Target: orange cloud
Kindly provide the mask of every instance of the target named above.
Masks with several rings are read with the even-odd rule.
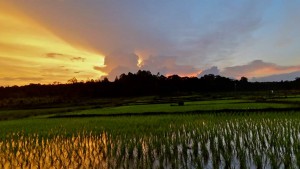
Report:
[[[1,53],[0,60],[0,86],[5,85],[24,85],[30,83],[51,83],[55,81],[65,82],[69,79],[75,76],[80,80],[85,80],[89,78],[98,78],[106,73],[94,70],[94,66],[104,66],[104,56],[96,52],[80,46],[74,46],[74,44],[68,43],[40,24],[31,19],[12,6],[0,1],[0,49]],[[66,72],[56,68],[62,66],[71,71]],[[53,71],[45,71],[45,68]]]
[[[261,60],[256,60],[249,63],[249,64],[238,66],[228,67],[224,69],[221,73],[221,74],[225,76],[239,78],[243,76],[250,78],[256,77],[263,77],[272,75],[289,73],[297,71],[300,71],[300,66],[281,66],[276,64],[270,63],[265,62]]]

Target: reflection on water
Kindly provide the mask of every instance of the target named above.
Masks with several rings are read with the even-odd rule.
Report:
[[[8,136],[6,140],[0,141],[0,158],[1,168],[97,168],[298,168],[300,165],[300,125],[298,121],[283,119],[271,119],[254,120],[250,119],[244,120],[225,120],[219,123],[208,123],[188,124],[180,126],[170,126],[167,132],[155,136],[150,133],[144,134],[137,133],[137,136],[115,135],[112,133],[93,134],[91,133],[79,134],[68,137],[62,135],[58,135],[52,138],[43,138],[37,135],[27,136],[18,133]]]

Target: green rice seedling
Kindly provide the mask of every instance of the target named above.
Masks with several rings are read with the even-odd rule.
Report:
[[[268,156],[269,156],[271,168],[273,169],[280,168],[281,164],[281,160],[280,159],[276,154],[275,152],[269,152]]]
[[[252,166],[259,168],[274,168],[287,167],[294,168],[299,165],[300,125],[300,120],[298,114],[282,114],[283,118],[277,114],[250,114],[246,117],[235,114],[230,115],[224,114],[213,115],[159,116],[148,116],[152,121],[140,123],[143,117],[114,117],[105,120],[120,120],[119,123],[123,123],[122,128],[118,128],[102,121],[101,125],[109,125],[102,127],[97,127],[103,131],[101,132],[87,126],[80,128],[78,133],[60,132],[62,133],[51,133],[49,137],[38,132],[32,135],[25,133],[13,133],[0,141],[0,168],[19,166],[23,168],[34,166],[46,167],[50,166],[66,168],[151,168],[154,166],[176,168],[249,168]],[[135,130],[136,123],[143,129]],[[149,127],[158,124],[157,130]],[[159,119],[163,120],[164,124]],[[145,129],[146,132],[141,132]]]
[[[201,150],[203,158],[204,165],[207,165],[209,161],[209,151],[206,146],[206,142],[202,142],[201,146]]]
[[[240,168],[242,169],[246,169],[247,167],[247,166],[246,151],[244,150],[239,150],[239,151],[238,155],[239,153],[238,160],[239,158]]]
[[[292,152],[287,151],[284,155],[283,163],[285,168],[291,168],[292,167],[292,163],[291,154],[290,153]]]

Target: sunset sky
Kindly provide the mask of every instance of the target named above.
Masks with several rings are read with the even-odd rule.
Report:
[[[135,72],[140,69],[150,70],[154,75],[158,72],[165,75],[176,74],[183,76],[201,76],[208,73],[212,73],[238,79],[244,75],[254,81],[293,80],[300,75],[300,0],[275,0],[271,1],[251,0],[191,0],[187,1],[177,0],[0,0],[0,86],[24,85],[31,83],[38,83],[47,84],[55,82],[65,83],[74,76],[79,80],[97,79],[106,76],[111,80],[122,73]]]

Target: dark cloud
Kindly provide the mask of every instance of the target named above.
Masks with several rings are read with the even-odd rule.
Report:
[[[74,57],[69,60],[74,61],[78,61],[85,62],[86,59],[81,57]]]
[[[60,73],[61,72],[66,73],[70,71],[70,69],[69,69],[64,66],[57,66],[59,67],[53,66],[55,67],[50,67],[41,69],[41,73],[43,74],[44,73],[52,74],[53,73]]]
[[[103,71],[104,67],[94,66],[93,69],[99,71]]]
[[[63,54],[59,53],[47,53],[46,56],[47,58],[56,59],[65,59],[67,58],[71,60],[72,61],[76,61],[85,62],[86,58],[73,56]]]
[[[48,58],[57,58],[59,56],[65,56],[63,54],[57,53],[47,53],[46,56]]]

